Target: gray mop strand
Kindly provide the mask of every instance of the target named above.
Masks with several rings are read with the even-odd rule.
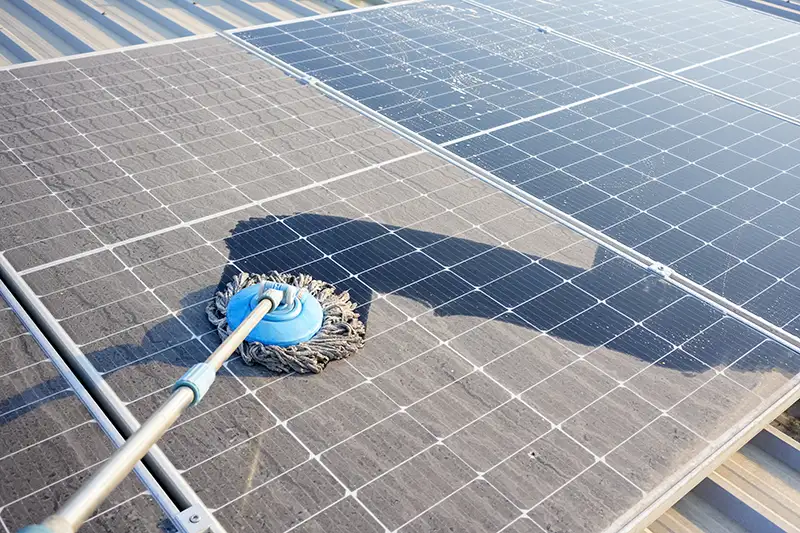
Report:
[[[307,274],[284,274],[273,271],[267,274],[239,274],[223,289],[217,292],[214,299],[208,304],[206,311],[210,322],[216,326],[219,336],[223,341],[231,332],[226,317],[226,309],[231,298],[242,289],[265,281],[289,284],[308,291],[319,301],[324,313],[323,326],[311,340],[293,346],[283,347],[265,345],[257,342],[244,342],[237,351],[247,365],[260,364],[274,372],[320,373],[330,361],[348,357],[363,346],[366,330],[355,310],[356,304],[350,301],[348,292],[336,293],[335,288],[326,282],[315,280]]]

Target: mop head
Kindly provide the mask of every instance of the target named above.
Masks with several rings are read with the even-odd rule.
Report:
[[[275,372],[320,373],[329,362],[350,356],[363,346],[366,330],[355,310],[356,304],[350,301],[348,292],[336,293],[335,288],[328,283],[314,279],[306,274],[282,274],[274,271],[264,275],[243,273],[236,275],[233,280],[217,293],[207,307],[207,314],[211,323],[215,325],[221,340],[226,339],[233,330],[229,326],[226,315],[229,302],[234,295],[245,288],[265,282],[276,282],[295,286],[308,291],[321,305],[323,312],[323,320],[321,328],[310,340],[291,346],[276,346],[246,341],[236,350],[247,365],[260,364]]]

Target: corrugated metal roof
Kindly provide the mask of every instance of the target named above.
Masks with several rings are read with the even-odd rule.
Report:
[[[217,31],[377,4],[383,4],[385,0],[2,0],[0,4],[0,65],[52,58],[79,53],[115,48],[185,36],[205,34]]]

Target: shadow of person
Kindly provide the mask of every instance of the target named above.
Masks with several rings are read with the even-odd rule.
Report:
[[[538,249],[536,239],[554,238],[535,232],[518,244],[510,245],[484,239],[472,230],[457,234],[386,225],[367,220],[311,213],[290,213],[278,217],[252,218],[239,222],[225,242],[232,265],[225,275],[229,277],[238,271],[253,272],[282,271],[305,272],[350,293],[367,328],[368,339],[399,323],[387,321],[383,309],[394,306],[445,341],[488,321],[530,331],[529,339],[542,331],[582,357],[601,346],[616,354],[616,362],[630,357],[648,365],[681,345],[713,368],[726,367],[764,340],[762,335],[695,298],[653,274],[588,241],[570,248],[571,241],[555,246],[577,250],[574,254],[557,253],[542,257],[530,251]],[[702,365],[686,365],[687,354],[664,358],[660,364],[687,372],[703,372]],[[742,372],[776,364],[775,358],[752,357],[738,364]],[[701,340],[684,342],[704,330]],[[381,306],[381,313],[373,318],[374,306]],[[612,372],[619,380],[629,377]]]
[[[387,226],[366,220],[299,212],[278,220],[272,217],[242,219],[223,242],[230,262],[198,279],[212,279],[211,283],[178,284],[191,288],[174,300],[181,310],[110,337],[85,354],[139,421],[151,414],[169,394],[173,382],[189,367],[204,360],[219,338],[203,315],[206,302],[238,272],[290,271],[307,273],[349,291],[367,328],[368,340],[363,352],[351,360],[356,369],[398,365],[427,349],[412,335],[393,337],[391,333],[411,324],[422,337],[430,330],[475,364],[494,374],[489,360],[510,360],[514,346],[534,338],[545,338],[551,346],[521,353],[536,362],[511,366],[512,373],[529,373],[520,382],[561,369],[570,362],[558,352],[576,351],[617,379],[626,379],[660,358],[659,369],[670,370],[672,378],[711,371],[689,357],[675,356],[674,344],[715,368],[723,369],[757,346],[737,363],[729,376],[758,393],[771,386],[777,392],[783,379],[800,372],[800,357],[735,320],[720,313],[660,279],[595,245],[578,247],[577,255],[558,253],[542,257],[530,251],[536,246],[499,245],[469,231],[452,236],[445,232]],[[236,358],[223,368],[205,400],[184,416],[181,422],[218,408],[217,414],[167,434],[160,444],[179,469],[188,471],[198,460],[194,453],[186,453],[186,439],[191,438],[193,448],[213,450],[231,435],[251,434],[274,423],[274,416],[256,404],[263,394],[246,395],[244,385],[255,391],[275,379],[291,380],[277,404],[285,413],[276,412],[283,420],[303,409],[303,392],[340,386],[344,372],[356,373],[350,366],[333,363],[310,389],[305,382],[312,376],[279,377],[258,366],[248,367]],[[48,425],[65,415],[58,402],[66,386],[63,379],[44,375],[40,380],[20,380],[0,390],[0,423],[32,428],[44,410]],[[233,495],[250,488],[251,476],[232,476],[224,481]],[[218,484],[194,483],[204,500],[213,502]],[[703,330],[701,342],[681,340]],[[256,455],[247,462],[253,472],[260,464]],[[659,309],[676,309],[665,319]],[[543,330],[548,337],[536,337]]]
[[[598,246],[593,246],[591,259],[571,262],[524,253],[509,247],[442,233],[382,225],[372,221],[300,212],[280,219],[270,217],[241,220],[225,240],[230,262],[224,267],[218,283],[187,293],[180,299],[182,306],[194,310],[195,321],[202,313],[207,301],[238,272],[290,271],[307,273],[349,291],[367,328],[368,339],[387,328],[371,319],[372,307],[389,301],[421,323],[431,323],[437,334],[459,334],[435,323],[437,318],[471,317],[470,326],[489,320],[531,330],[531,336],[542,330],[581,356],[604,344],[617,353],[649,364],[672,350],[674,345],[722,318],[722,314],[693,298],[691,312],[702,309],[705,316],[676,317],[651,324],[659,337],[647,331],[644,337],[632,338],[630,333],[644,330],[636,321],[649,325],[647,316],[678,300],[687,301],[686,293]],[[217,341],[215,334],[197,338],[212,331],[209,323],[201,331],[189,331],[183,311],[169,316],[122,336],[128,340],[85,354],[125,401],[134,401],[143,394],[162,388],[166,393],[151,396],[153,405],[167,394],[169,385],[184,369],[204,359]],[[727,317],[708,331],[693,353],[714,368],[726,367],[765,339],[759,333]],[[31,401],[42,401],[65,387],[60,377],[7,391],[0,399],[1,424],[25,413]],[[783,374],[792,375],[799,371],[797,359],[786,355],[792,353],[773,342],[770,356],[746,358],[738,364],[739,372],[755,372],[781,365]],[[679,357],[662,359],[663,365],[687,372],[700,371]],[[265,369],[237,365],[237,375],[244,379],[266,375]],[[141,371],[132,379],[125,369],[155,364],[156,369]],[[163,366],[177,367],[165,373]]]

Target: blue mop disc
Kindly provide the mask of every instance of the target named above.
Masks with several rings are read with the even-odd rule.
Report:
[[[305,289],[292,306],[286,306],[282,305],[265,315],[259,323],[245,339],[249,342],[257,342],[267,345],[286,347],[309,341],[320,329],[323,322],[323,313],[320,303]],[[259,285],[255,284],[245,288],[236,293],[230,300],[226,309],[227,322],[231,329],[235,329],[259,303]],[[284,290],[288,285],[272,282],[268,282],[266,287]]]

